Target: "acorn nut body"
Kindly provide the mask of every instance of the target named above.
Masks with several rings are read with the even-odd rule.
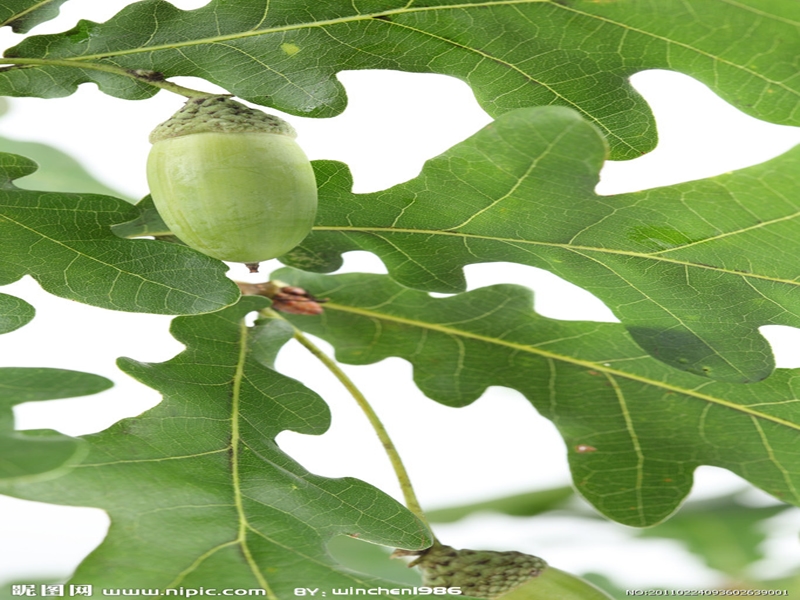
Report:
[[[152,145],[147,164],[147,178],[155,206],[172,233],[190,247],[220,260],[253,264],[282,255],[298,245],[311,231],[317,209],[317,188],[313,170],[307,157],[294,140],[296,134],[289,124],[276,117],[249,108],[226,97],[192,99],[170,119],[157,127],[150,136]]]

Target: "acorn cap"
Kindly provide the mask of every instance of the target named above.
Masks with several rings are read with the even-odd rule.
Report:
[[[547,563],[541,558],[514,551],[501,552],[463,549],[459,551],[447,545],[435,544],[408,565],[418,567],[423,574],[423,585],[433,587],[460,587],[462,595],[490,599],[495,598],[511,590],[540,575],[547,567]]]
[[[188,100],[186,104],[166,121],[158,125],[151,133],[149,139],[153,144],[159,141],[199,133],[266,133],[284,135],[295,138],[297,133],[290,124],[276,116],[252,109],[225,96],[215,96],[213,97],[195,98]]]

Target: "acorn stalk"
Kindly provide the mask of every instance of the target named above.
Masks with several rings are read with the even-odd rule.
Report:
[[[316,214],[317,190],[314,173],[309,160],[295,141],[296,133],[290,125],[278,117],[254,110],[224,96],[191,99],[168,120],[155,128],[150,137],[152,145],[147,164],[147,178],[155,206],[172,233],[190,247],[220,260],[246,263],[253,268],[258,263],[284,254],[299,244],[310,232]]]

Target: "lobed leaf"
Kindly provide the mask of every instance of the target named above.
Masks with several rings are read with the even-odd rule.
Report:
[[[26,402],[66,398],[95,394],[111,387],[113,383],[103,377],[87,373],[49,368],[2,367],[0,371],[0,482],[19,479],[28,480],[37,476],[61,474],[65,467],[74,466],[84,454],[85,448],[79,439],[71,437],[49,430],[14,431],[12,406]]]
[[[800,254],[800,206],[795,191],[800,184],[799,147],[769,162],[714,178],[616,196],[599,196],[593,192],[606,151],[600,133],[568,108],[524,108],[506,114],[470,138],[428,162],[417,178],[381,192],[353,195],[351,174],[342,163],[316,162],[321,204],[313,233],[281,260],[305,270],[332,271],[341,264],[341,252],[364,249],[379,255],[396,281],[417,289],[451,293],[464,290],[464,265],[502,260],[544,268],[594,293],[611,308],[641,347],[672,366],[721,380],[745,382],[766,378],[774,366],[771,350],[757,328],[767,324],[800,325],[800,267],[794,257]]]
[[[0,485],[2,493],[52,503],[100,507],[108,512],[112,523],[107,538],[76,571],[75,582],[91,581],[96,587],[177,588],[198,587],[264,589],[271,598],[291,598],[297,585],[374,587],[385,582],[345,570],[327,553],[325,543],[336,535],[347,534],[370,542],[418,550],[432,543],[428,529],[397,502],[370,485],[352,478],[329,479],[311,474],[279,449],[274,437],[284,429],[318,436],[329,427],[329,411],[323,400],[302,385],[266,367],[271,358],[263,349],[268,337],[277,348],[293,336],[290,328],[280,320],[257,324],[254,330],[244,325],[245,316],[268,305],[264,298],[246,297],[238,304],[209,315],[175,318],[171,332],[187,349],[169,361],[155,365],[122,358],[118,364],[125,372],[164,394],[163,403],[136,418],[126,419],[103,432],[84,437],[90,452],[82,464],[63,478],[43,484]]]
[[[125,240],[113,235],[111,225],[134,219],[138,214],[138,209],[124,201],[107,196],[29,191],[17,188],[11,181],[36,171],[36,163],[19,156],[0,153],[0,238],[4,241],[0,254],[0,285],[8,284],[29,273],[49,292],[62,297],[109,309],[166,314],[188,314],[215,311],[236,301],[239,294],[235,285],[225,277],[225,264],[181,245],[149,240]]]
[[[440,299],[403,287],[383,275],[346,274],[326,277],[284,268],[272,277],[303,288],[315,296],[328,298],[323,315],[316,317],[286,315],[299,328],[327,340],[335,347],[337,360],[351,364],[371,364],[393,355],[407,360],[414,366],[414,381],[425,395],[443,404],[456,407],[471,404],[491,385],[510,387],[523,393],[541,414],[553,422],[564,438],[575,487],[605,516],[630,526],[650,526],[668,517],[691,490],[693,469],[704,464],[727,468],[783,501],[800,506],[800,476],[797,439],[800,434],[800,378],[798,370],[781,369],[764,381],[747,385],[717,382],[671,368],[643,353],[619,324],[554,321],[533,313],[531,291],[517,286],[499,285]],[[525,457],[513,457],[522,466]],[[530,457],[532,470],[537,457]]]
[[[711,0],[688,4],[681,0],[625,0],[601,3],[591,0],[447,0],[431,1],[379,0],[364,2],[337,0],[300,4],[287,0],[214,0],[202,8],[183,12],[164,0],[148,0],[130,5],[104,24],[82,21],[68,33],[31,37],[5,54],[24,63],[0,71],[0,94],[57,97],[72,94],[80,83],[95,82],[105,93],[135,100],[153,95],[162,77],[189,76],[205,78],[244,99],[299,115],[330,117],[343,111],[347,99],[336,75],[340,70],[389,69],[450,74],[471,84],[480,103],[493,116],[529,105],[558,105],[573,108],[597,126],[608,139],[615,159],[632,159],[654,148],[656,136],[653,118],[642,98],[628,85],[630,74],[656,68],[680,71],[705,82],[729,102],[759,119],[799,125],[797,64],[800,17],[795,0],[773,0],[767,7],[755,0]]]
[[[54,18],[59,14],[59,7],[67,0],[0,0],[0,26],[10,26],[15,33],[26,33],[38,24]]]

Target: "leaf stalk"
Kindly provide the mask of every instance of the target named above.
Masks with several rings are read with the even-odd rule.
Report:
[[[17,66],[47,66],[66,67],[98,71],[131,78],[143,83],[189,98],[201,98],[218,96],[219,94],[204,92],[182,86],[166,80],[162,74],[155,71],[136,69],[130,69],[106,64],[92,63],[81,63],[70,60],[58,60],[30,58],[14,58],[0,57],[0,64],[10,65],[7,69]]]
[[[290,323],[294,332],[294,338],[315,357],[334,375],[350,394],[365,415],[380,441],[389,459],[398,481],[407,507],[430,530],[430,525],[416,495],[409,475],[398,451],[381,420],[365,396],[335,361],[326,354],[296,327]],[[264,312],[271,317],[285,320],[282,316],[267,308]],[[434,545],[439,542],[434,535]]]

